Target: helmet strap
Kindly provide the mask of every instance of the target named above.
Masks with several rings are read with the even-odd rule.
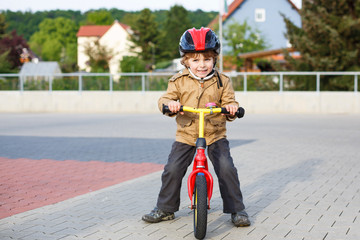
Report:
[[[188,69],[193,78],[197,79],[195,80],[203,81],[207,80],[213,77],[215,73],[215,72],[214,68],[206,77],[202,78],[199,77],[194,74],[190,69],[189,67]]]

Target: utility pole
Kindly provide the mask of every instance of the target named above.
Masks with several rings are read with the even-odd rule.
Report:
[[[222,32],[222,19],[223,11],[224,5],[223,7],[224,0],[220,0],[219,17],[219,35],[220,45],[219,62],[219,71],[222,72],[223,72],[223,55],[222,51],[223,47]]]

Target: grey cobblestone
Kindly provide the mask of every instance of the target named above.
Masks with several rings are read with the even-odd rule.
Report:
[[[237,228],[232,225],[229,214],[222,214],[222,203],[215,174],[214,192],[209,212],[207,239],[226,240],[244,239],[249,240],[287,239],[296,240],[360,240],[360,188],[358,183],[360,176],[360,153],[358,149],[360,142],[360,115],[250,115],[242,119],[228,125],[228,134],[235,164],[238,170],[247,211],[251,217],[252,226],[245,228]],[[85,161],[91,160],[165,163],[174,135],[175,127],[174,120],[160,115],[114,115],[110,114],[98,115],[84,114],[78,115],[56,114],[0,114],[0,156],[11,158],[23,157],[36,159],[47,158],[59,160],[70,159]],[[193,239],[193,217],[190,210],[185,177],[181,194],[181,207],[174,220],[153,224],[142,222],[140,217],[154,207],[160,186],[161,171],[148,175],[57,203],[12,216],[0,220],[0,239],[136,239],[149,240],[166,239]],[[21,148],[19,146],[30,143],[29,147]]]

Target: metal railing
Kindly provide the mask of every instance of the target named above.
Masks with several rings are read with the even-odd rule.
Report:
[[[316,81],[316,92],[320,92],[321,87],[321,76],[353,76],[353,90],[354,92],[358,92],[358,75],[360,75],[360,72],[237,72],[227,74],[231,77],[235,77],[240,75],[243,76],[244,80],[243,82],[244,86],[243,87],[243,91],[246,92],[248,88],[248,80],[249,76],[279,76],[279,84],[278,91],[283,93],[284,89],[284,77],[287,76],[315,76],[316,78],[315,83]]]
[[[66,89],[80,92],[90,90],[105,90],[111,92],[121,90],[149,91],[158,90],[166,90],[167,80],[175,73],[121,73],[117,74],[103,73],[67,73],[47,75],[45,74],[29,75],[19,74],[0,74],[0,90],[18,90],[22,92],[29,90],[46,90],[48,91],[65,90],[53,85],[60,79],[67,78],[71,78],[73,82],[72,89]],[[304,81],[313,86],[313,89],[307,89],[304,91],[311,91],[320,92],[322,82],[321,78],[331,77],[335,77],[336,81],[340,81],[346,79],[347,83],[345,91],[353,91],[358,94],[358,88],[359,82],[358,78],[360,72],[230,72],[226,73],[232,80],[235,90],[244,92],[251,91],[277,91],[281,92],[295,90],[300,87],[295,83]],[[90,89],[86,85],[90,80],[85,78],[89,78],[96,81],[95,86]],[[36,84],[43,84],[45,87],[37,89]],[[29,82],[33,82],[34,86],[32,87],[27,86]],[[11,79],[12,83],[7,83],[7,78]],[[344,79],[338,77],[342,75]],[[311,79],[308,77],[316,77]]]

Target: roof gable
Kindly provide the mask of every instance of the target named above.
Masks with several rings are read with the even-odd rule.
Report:
[[[224,21],[237,9],[238,9],[245,0],[235,0],[229,5],[228,10],[228,12],[222,16],[222,21]],[[208,27],[212,28],[218,21],[219,19],[219,15],[217,15],[217,17],[210,22],[208,26]],[[287,0],[298,13],[299,11],[299,10],[295,4],[290,0]]]

